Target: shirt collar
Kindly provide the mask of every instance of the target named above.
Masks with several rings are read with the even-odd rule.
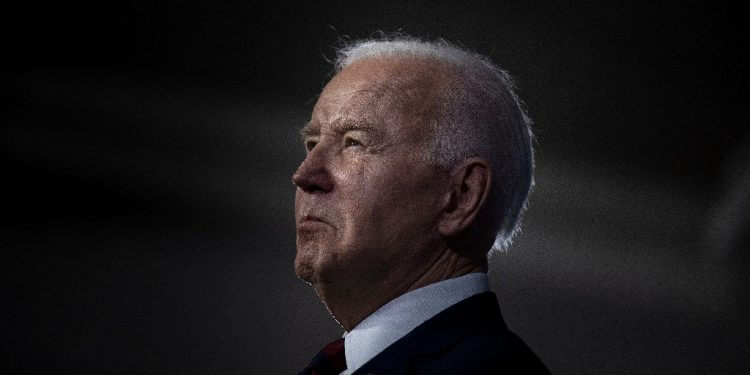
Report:
[[[350,331],[344,333],[347,370],[341,374],[349,374],[359,368],[382,351],[421,324],[447,308],[472,296],[490,290],[487,273],[471,273],[455,278],[441,281],[406,293],[390,301],[368,316]]]

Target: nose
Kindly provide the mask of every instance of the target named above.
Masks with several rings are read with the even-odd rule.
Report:
[[[292,177],[292,183],[307,193],[326,193],[331,191],[333,187],[333,183],[331,177],[327,164],[325,153],[321,146],[317,146],[309,152]]]

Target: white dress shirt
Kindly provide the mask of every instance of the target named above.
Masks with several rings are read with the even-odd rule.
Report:
[[[351,374],[392,344],[407,334],[422,323],[449,307],[479,293],[489,291],[488,274],[479,272],[467,274],[456,278],[445,280],[411,291],[396,298],[381,307],[363,320],[350,331],[344,333],[344,341],[347,369],[341,373],[347,375]]]

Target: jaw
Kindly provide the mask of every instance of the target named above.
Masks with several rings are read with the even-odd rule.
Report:
[[[297,238],[297,250],[294,262],[295,272],[298,277],[308,283],[313,284],[317,281],[318,275],[320,273],[322,253],[323,249],[321,249],[317,242],[310,238],[309,234],[302,233],[298,233]]]
[[[336,233],[327,231],[298,231],[296,245],[297,250],[294,262],[295,272],[299,278],[314,286],[320,284],[331,284],[335,285],[347,283],[342,276],[345,276],[347,267],[342,262],[340,250],[336,247],[330,245],[335,242]]]
[[[310,262],[304,259],[298,254],[296,255],[294,265],[295,269],[295,273],[297,277],[306,282],[312,284],[314,272],[313,268]]]

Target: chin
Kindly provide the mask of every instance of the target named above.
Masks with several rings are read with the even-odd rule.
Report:
[[[301,246],[297,245],[297,251],[294,263],[296,275],[301,279],[313,285],[321,279],[321,273],[326,270],[325,260],[320,258],[323,256],[323,250],[319,248],[316,244],[308,243]]]
[[[294,263],[295,270],[295,274],[301,279],[309,283],[312,283],[314,273],[313,260],[310,254],[304,255],[298,250]]]
[[[298,248],[297,254],[295,258],[295,273],[301,279],[312,285],[312,286],[331,283],[341,279],[342,269],[336,260],[337,256],[332,256],[323,250],[316,247],[311,248]]]

